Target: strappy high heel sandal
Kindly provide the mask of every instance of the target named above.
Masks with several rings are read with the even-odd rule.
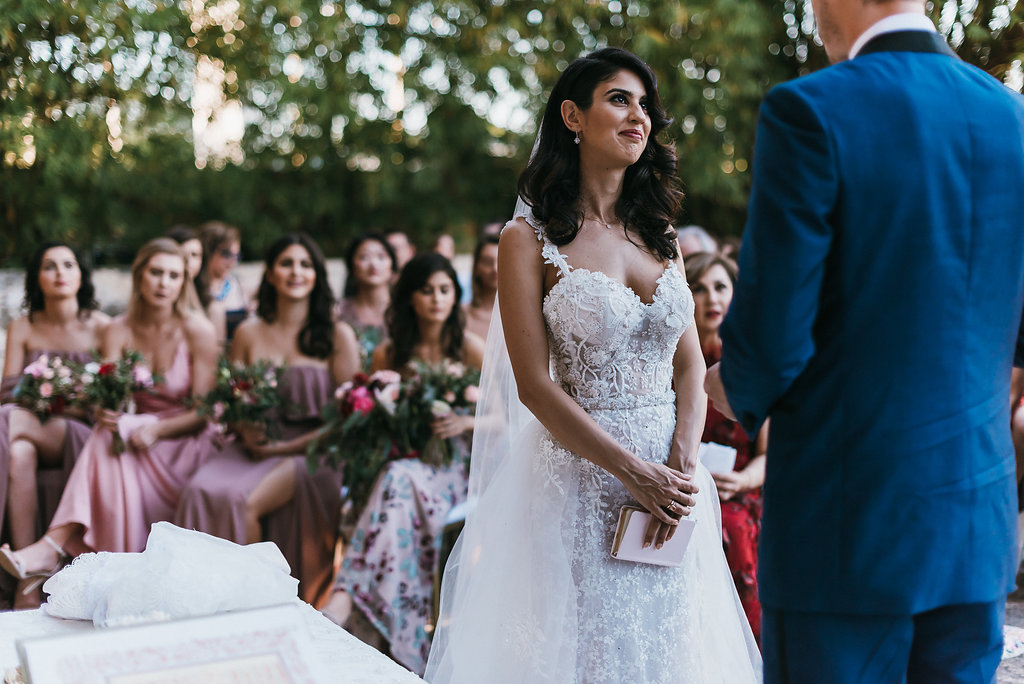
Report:
[[[26,595],[33,591],[50,577],[63,568],[70,555],[61,546],[47,534],[41,538],[57,552],[58,559],[55,565],[49,570],[31,572],[27,572],[23,562],[13,550],[6,544],[0,547],[0,567],[9,574],[19,581],[31,580],[21,592]]]

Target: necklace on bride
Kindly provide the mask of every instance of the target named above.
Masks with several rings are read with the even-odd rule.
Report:
[[[583,216],[584,220],[590,220],[595,222],[603,226],[608,230],[612,230],[613,226],[612,223],[609,222],[596,216],[588,216],[584,211]],[[617,222],[617,227],[621,227],[621,222]]]

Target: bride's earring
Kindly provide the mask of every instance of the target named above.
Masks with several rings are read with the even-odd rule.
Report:
[[[575,132],[575,137],[573,141],[576,145],[579,145],[581,141],[580,134],[579,130]]]

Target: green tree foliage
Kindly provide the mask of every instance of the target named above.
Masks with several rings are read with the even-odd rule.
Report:
[[[681,222],[697,222],[726,235],[742,230],[758,103],[769,86],[826,65],[806,0],[692,0],[675,4],[651,0],[303,0],[0,0],[0,230],[0,261],[17,262],[42,238],[61,237],[92,247],[97,257],[124,261],[139,244],[173,224],[219,218],[241,226],[249,255],[286,230],[307,230],[337,255],[353,233],[370,228],[407,230],[422,241],[441,231],[453,232],[467,248],[477,225],[509,216],[517,175],[529,153],[545,94],[571,58],[606,45],[622,45],[642,55],[659,75],[663,101],[675,119],[666,136],[676,142],[687,200]],[[930,2],[927,9],[962,57],[1018,87],[1024,44],[1024,4],[1013,0],[951,0]],[[241,139],[203,153],[210,95],[245,122]]]

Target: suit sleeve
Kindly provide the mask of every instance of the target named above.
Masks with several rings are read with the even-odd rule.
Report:
[[[832,144],[822,120],[811,104],[789,83],[771,90],[762,105],[758,122],[749,213],[739,260],[739,277],[730,309],[720,331],[723,342],[721,374],[728,401],[743,428],[753,440],[767,416],[806,366],[816,350],[812,332],[817,313],[826,260],[834,235],[829,221],[838,193],[838,180]]]

